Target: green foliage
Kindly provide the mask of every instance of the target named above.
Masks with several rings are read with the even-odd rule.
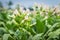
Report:
[[[6,10],[6,9],[1,12],[0,13],[0,40],[60,40],[60,16],[57,11],[56,15],[53,13],[56,12],[50,9],[47,9],[50,11],[45,11],[47,10],[42,7],[40,8],[37,7],[36,9],[38,10],[33,9],[35,10],[33,12],[29,11],[22,12],[20,9],[15,11],[11,10]],[[41,13],[42,13],[42,14],[41,15]],[[49,14],[46,14],[47,13]],[[53,14],[55,15],[52,15]],[[59,15],[59,16],[58,17],[58,15]]]

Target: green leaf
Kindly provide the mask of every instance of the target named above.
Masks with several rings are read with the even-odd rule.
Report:
[[[5,32],[6,34],[6,29],[5,29],[2,27],[0,27],[0,36],[2,36]]]
[[[48,34],[49,38],[47,39],[54,38],[59,38],[60,33],[60,29],[56,29],[58,30],[51,32]]]
[[[4,34],[3,36],[3,40],[8,40],[8,39],[10,36],[10,34]]]
[[[43,33],[41,33],[36,35],[31,39],[34,40],[39,40],[43,38],[41,37]]]
[[[43,33],[45,30],[45,26],[44,22],[39,21],[41,20],[36,20],[36,29],[37,33]]]

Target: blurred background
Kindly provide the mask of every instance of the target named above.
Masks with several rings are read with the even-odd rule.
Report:
[[[11,8],[15,8],[17,5],[17,4],[21,5],[21,6],[26,8],[31,7],[35,4],[33,3],[43,4],[50,5],[48,6],[53,6],[60,5],[60,0],[0,0],[0,6],[2,6],[6,8],[11,7]]]
[[[0,0],[0,40],[60,40],[60,0]]]

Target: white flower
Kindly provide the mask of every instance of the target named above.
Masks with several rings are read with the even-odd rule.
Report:
[[[56,13],[54,12],[51,14],[54,15]]]
[[[40,12],[40,15],[43,16],[44,16],[44,12]]]
[[[31,10],[27,9],[26,12],[29,13],[30,11]]]
[[[25,12],[25,13],[28,17],[31,13],[31,12],[28,8]]]
[[[25,16],[25,20],[28,20],[28,16]]]
[[[15,18],[15,15],[14,14],[9,17]]]
[[[49,16],[45,16],[45,19],[49,18],[47,17]]]
[[[59,16],[60,16],[60,14],[56,15]]]
[[[17,15],[21,15],[20,14],[17,9],[13,12],[13,14]]]
[[[44,16],[46,17],[42,20],[40,21],[43,21],[49,18],[47,17],[49,16]]]
[[[46,12],[46,15],[48,15],[48,12]]]
[[[21,23],[24,23],[24,20],[22,20]]]

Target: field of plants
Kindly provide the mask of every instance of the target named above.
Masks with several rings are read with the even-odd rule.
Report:
[[[60,9],[55,7],[51,8],[53,7],[49,7],[45,6],[47,7],[41,6],[36,6],[32,7],[34,9],[32,11],[28,9],[27,10],[23,10],[20,8],[19,10],[19,8],[12,10],[14,9],[10,9],[0,8],[0,40],[60,40]]]

